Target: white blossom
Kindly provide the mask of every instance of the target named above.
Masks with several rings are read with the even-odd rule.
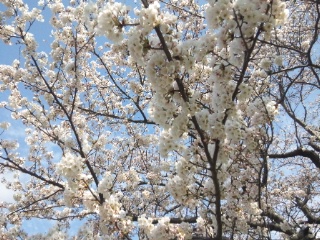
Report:
[[[65,153],[61,160],[57,165],[57,172],[64,176],[65,178],[70,179],[77,178],[82,170],[84,162],[82,158],[73,154],[69,152]]]

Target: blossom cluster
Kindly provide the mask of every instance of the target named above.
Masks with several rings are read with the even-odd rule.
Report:
[[[238,148],[238,143],[243,141],[244,147],[243,152],[252,151],[257,145],[255,137],[265,134],[260,129],[261,125],[268,124],[277,112],[277,107],[275,103],[266,98],[252,100],[256,91],[260,91],[259,86],[234,78],[235,70],[232,66],[239,67],[246,61],[243,48],[248,50],[252,47],[252,38],[263,33],[266,39],[270,35],[273,27],[285,21],[284,5],[279,1],[273,2],[272,8],[276,8],[276,14],[271,13],[269,2],[253,1],[211,1],[207,11],[207,19],[210,26],[215,29],[215,33],[206,35],[198,41],[185,42],[178,45],[173,41],[174,35],[169,36],[165,34],[167,46],[176,57],[173,61],[169,62],[164,54],[155,52],[148,60],[146,67],[146,73],[152,88],[155,92],[149,108],[150,115],[163,129],[160,140],[160,152],[164,157],[168,157],[168,152],[173,151],[182,152],[180,144],[191,125],[191,119],[195,119],[201,130],[206,133],[207,141],[211,142],[209,151],[212,157],[214,152],[217,147],[214,143],[219,140],[219,150],[217,162],[219,163],[219,182],[228,181],[226,170],[231,162],[237,158]],[[192,183],[195,179],[190,179],[190,175],[197,179],[198,169],[190,167],[182,167],[184,161],[180,159],[176,165],[176,174],[168,181],[167,188],[176,200],[187,205],[190,194],[198,192]],[[207,95],[206,108],[199,109],[197,102],[203,101],[201,93],[196,90],[188,92],[187,88],[195,89],[202,85],[200,80],[194,86],[190,77],[182,82],[185,89],[181,89],[179,75],[184,70],[192,75],[198,65],[207,63],[208,59],[212,67],[204,79],[211,84],[201,89],[211,93]],[[205,196],[213,193],[213,182],[206,180]],[[205,55],[211,51],[218,52],[219,57]],[[250,117],[253,126],[249,126],[245,119]],[[195,54],[190,54],[191,45],[196,49]],[[209,36],[216,45],[207,43]],[[231,186],[226,182],[222,189],[227,189]],[[254,164],[258,164],[253,158],[246,156]],[[240,227],[242,231],[246,231],[247,226]],[[260,67],[265,68],[266,63],[261,63]],[[234,152],[234,155],[229,155],[228,152]],[[249,215],[254,213],[246,211]],[[187,98],[182,95],[187,94]]]
[[[142,8],[141,10],[137,10],[136,8],[135,14],[140,18],[139,21],[141,25],[145,32],[146,33],[150,32],[154,27],[160,24],[160,18],[159,13],[160,5],[158,1],[154,1],[146,8]]]
[[[122,24],[124,24],[120,22],[120,16],[123,17],[126,15],[128,10],[126,6],[120,3],[107,2],[107,3],[104,7],[99,13],[97,17],[97,23],[96,30],[97,34],[105,35],[106,37],[115,42],[117,42],[121,40],[123,36],[122,35]]]
[[[108,198],[110,192],[113,186],[114,182],[114,177],[110,171],[107,171],[104,176],[104,177],[100,182],[98,188],[98,192],[104,194],[102,195],[106,198]]]
[[[157,224],[155,225],[151,223],[154,219],[150,218],[146,218],[144,214],[138,219],[138,223],[141,228],[148,237],[148,238],[155,239],[160,239],[162,240],[174,238],[181,239],[190,239],[192,236],[192,229],[191,225],[187,223],[183,223],[178,226],[173,225],[168,222],[170,222],[170,218],[166,217],[159,219]]]
[[[66,152],[59,163],[57,165],[57,172],[59,173],[67,179],[69,180],[76,179],[78,178],[83,168],[84,161],[83,160],[80,156],[77,156],[73,154],[70,152]]]

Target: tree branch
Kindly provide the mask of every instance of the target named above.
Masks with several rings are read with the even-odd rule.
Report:
[[[308,158],[313,162],[316,167],[320,169],[320,159],[318,154],[313,151],[304,149],[303,148],[299,148],[295,150],[290,152],[279,154],[269,154],[267,155],[271,158],[287,158],[300,156]]]

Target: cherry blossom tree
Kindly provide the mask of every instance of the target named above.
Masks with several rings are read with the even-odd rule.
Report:
[[[34,9],[22,0],[1,0],[0,40],[21,49],[21,57],[9,65],[0,65],[0,90],[9,97],[0,104],[2,113],[10,113],[13,121],[0,123],[0,174],[13,174],[13,180],[3,179],[6,186],[14,192],[14,202],[1,202],[0,235],[2,239],[67,239],[71,220],[79,219],[83,223],[74,239],[247,239],[314,239],[318,236],[320,219],[319,199],[320,189],[319,75],[320,65],[318,50],[320,7],[319,1],[243,0],[143,0],[129,3],[125,1],[40,0]],[[36,218],[56,221],[57,225],[45,234],[30,235],[23,228],[23,221]],[[44,20],[52,30],[47,52],[40,51],[34,34],[35,24]],[[19,120],[25,127],[25,142],[18,144],[19,139],[11,139],[6,135]],[[42,13],[51,10],[49,19]],[[21,149],[28,149],[25,155]]]

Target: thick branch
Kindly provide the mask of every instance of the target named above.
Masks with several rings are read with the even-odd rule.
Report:
[[[268,156],[271,158],[287,158],[300,156],[308,158],[314,163],[316,167],[320,169],[320,159],[318,154],[313,151],[301,148],[299,148],[295,150],[290,152],[279,154],[269,154]]]
[[[302,201],[298,198],[296,198],[297,205],[298,205],[301,210],[304,214],[307,219],[308,220],[304,223],[315,224],[320,224],[320,218],[318,218],[313,215],[312,214],[310,210],[307,205],[307,204],[304,203],[304,201]]]
[[[13,161],[13,160],[8,157],[4,157],[0,156],[0,158],[7,161],[12,164],[12,165],[0,163],[2,165],[5,167],[6,167],[17,170],[23,173],[25,173],[38,179],[42,180],[42,181],[60,188],[60,189],[64,189],[64,186],[61,184],[57,182],[53,181],[49,179],[47,179],[35,173],[24,168],[18,164]],[[8,154],[8,153],[6,149],[3,150],[6,152],[7,156]]]

